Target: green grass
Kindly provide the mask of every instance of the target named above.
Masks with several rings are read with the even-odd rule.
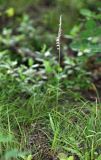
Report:
[[[0,160],[58,160],[57,157],[61,160],[101,160],[101,108],[99,91],[100,89],[100,83],[97,89],[96,79],[99,84],[100,77],[100,59],[96,54],[100,53],[100,33],[99,23],[100,17],[100,11],[94,1],[90,7],[90,2],[76,1],[56,0],[51,4],[47,4],[48,1],[41,2],[41,0],[28,1],[24,0],[18,0],[17,4],[11,0],[9,0],[9,7],[5,2],[0,14],[2,23],[1,28],[2,30],[0,38],[1,45],[0,58]],[[93,92],[91,96],[92,99],[97,97],[95,102],[91,102],[81,96],[80,91],[85,93],[88,89],[95,93],[93,98]],[[62,12],[63,18],[63,23],[60,17],[59,31],[57,39],[58,40],[59,52],[55,50],[56,46],[55,42],[58,25],[58,19]],[[61,24],[63,31],[63,39],[61,36]],[[94,63],[92,60],[94,54]],[[90,63],[89,59],[92,59]],[[95,84],[92,84],[94,80]],[[12,23],[15,18],[14,23]],[[26,13],[27,10],[28,16]]]
[[[62,153],[66,154],[67,157],[71,155],[78,156],[80,160],[96,160],[101,153],[101,106],[97,102],[93,103],[83,100],[73,101],[69,101],[68,94],[70,97],[70,93],[64,93],[60,90],[59,101],[57,105],[57,102],[55,89],[49,86],[45,92],[38,90],[31,95],[30,96],[26,93],[22,93],[22,89],[18,83],[4,76],[6,78],[0,80],[2,85],[0,85],[1,92],[0,97],[0,153],[1,159],[11,159],[10,155],[11,156],[18,156],[12,159],[21,159],[21,154],[25,154],[29,155],[33,153],[35,155],[38,151],[37,159],[42,159],[43,153],[40,153],[37,148],[37,143],[41,143],[37,141],[33,146],[30,146],[29,143],[31,136],[34,136],[34,133],[37,134],[36,129],[40,131],[46,135],[46,140],[48,144],[49,150],[53,154],[57,156],[58,154]],[[63,99],[63,93],[65,96]],[[73,98],[73,93],[71,95]],[[42,143],[46,143],[46,142],[42,142]],[[41,150],[43,146],[42,144]]]

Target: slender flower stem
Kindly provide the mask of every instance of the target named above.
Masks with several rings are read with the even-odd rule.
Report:
[[[56,39],[56,45],[58,52],[58,60],[59,64],[58,69],[58,76],[57,89],[57,103],[58,105],[59,93],[59,77],[60,79],[59,74],[60,65],[61,61],[60,63],[61,59],[60,60],[61,55],[61,42],[62,28],[62,16],[61,14],[59,22],[59,26],[58,35]]]

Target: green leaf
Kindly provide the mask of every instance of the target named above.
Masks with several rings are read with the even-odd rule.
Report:
[[[15,13],[15,12],[14,8],[8,8],[6,11],[7,16],[9,17],[13,17]]]
[[[45,60],[44,59],[44,64],[46,72],[48,73],[52,72],[52,68],[49,61]]]
[[[69,156],[67,160],[74,160],[74,156],[70,156],[70,158]]]
[[[59,160],[74,160],[74,156],[71,156],[67,157],[67,155],[63,153],[59,153],[58,156]]]
[[[59,160],[67,160],[67,155],[63,153],[59,153],[58,156]]]
[[[81,24],[79,25],[73,25],[75,26],[71,29],[70,34],[70,35],[75,36],[76,36],[78,32],[79,32],[81,28]]]
[[[33,64],[33,60],[34,59],[30,58],[28,60],[28,65],[31,67]]]
[[[53,131],[55,132],[55,126],[51,115],[49,114],[50,123]]]
[[[88,9],[81,9],[80,12],[83,16],[91,18],[92,16],[94,18],[96,16],[94,12],[93,12]]]
[[[94,20],[93,19],[89,19],[85,24],[86,29],[90,30],[94,30],[96,26],[96,24]]]

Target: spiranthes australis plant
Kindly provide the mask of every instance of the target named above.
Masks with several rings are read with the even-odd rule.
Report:
[[[60,77],[59,77],[60,63],[61,49],[61,43],[62,29],[62,14],[60,17],[59,24],[58,35],[56,39],[56,47],[58,51],[58,60],[59,64],[58,69],[58,76],[57,89],[57,103],[58,105],[59,91],[59,83]]]
[[[58,108],[59,94],[59,88],[60,82],[59,84],[60,80],[60,60],[61,46],[61,41],[62,27],[62,16],[60,16],[59,24],[58,35],[56,38],[56,47],[58,51],[58,61],[59,63],[58,68],[57,79],[56,94],[56,109],[55,107],[56,111]],[[57,144],[57,140],[59,135],[59,123],[56,124],[56,126],[54,126],[54,122],[51,116],[52,115],[49,115],[50,123],[53,130],[54,135],[51,150],[52,148],[52,152],[54,148],[54,152]],[[58,113],[57,110],[56,113]]]
[[[60,17],[59,24],[58,35],[56,39],[56,45],[58,52],[59,56],[58,54],[59,61],[59,65],[60,65],[60,61],[61,47],[61,42],[62,28],[62,14]]]

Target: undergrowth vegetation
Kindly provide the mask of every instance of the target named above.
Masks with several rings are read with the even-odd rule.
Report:
[[[78,0],[72,1],[59,0],[51,1],[46,0],[42,1],[38,0],[26,2],[26,0],[18,1],[18,3],[9,0],[9,5],[6,0],[1,2],[0,11],[0,68],[0,159],[3,160],[101,160],[101,26],[101,4],[94,0],[82,1]],[[57,36],[59,50],[57,50],[56,43]],[[60,25],[59,22],[59,18],[62,13],[62,20],[60,17]],[[60,33],[58,34],[58,24],[59,25]]]

